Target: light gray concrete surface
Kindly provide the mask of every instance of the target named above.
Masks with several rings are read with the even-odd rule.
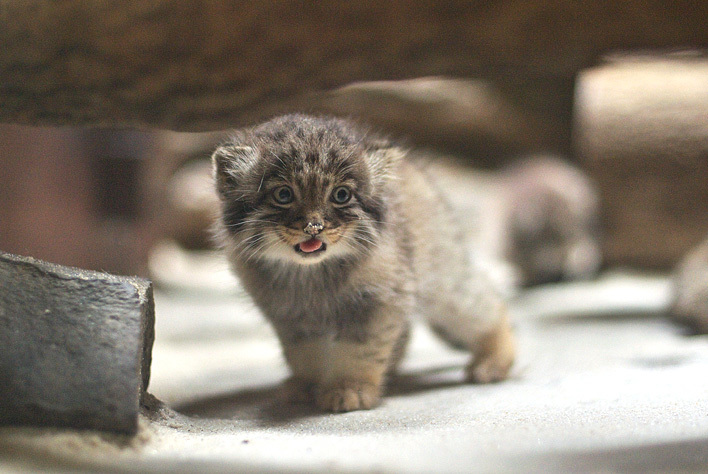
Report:
[[[466,355],[443,346],[422,324],[418,324],[401,375],[392,381],[383,404],[374,410],[328,415],[307,406],[290,404],[279,398],[278,385],[287,373],[271,330],[241,293],[166,291],[156,295],[157,328],[150,392],[167,404],[144,412],[138,437],[130,438],[52,430],[0,429],[0,469],[12,472],[87,470],[127,472],[269,472],[666,472],[708,472],[708,338],[688,335],[661,316],[670,294],[666,279],[613,274],[594,282],[555,285],[526,291],[515,297],[513,309],[520,342],[520,356],[510,381],[486,386],[461,384]]]

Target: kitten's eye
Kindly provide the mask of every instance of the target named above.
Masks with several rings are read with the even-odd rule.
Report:
[[[279,204],[284,205],[292,203],[294,199],[294,195],[292,189],[288,186],[284,186],[277,187],[273,192],[273,197],[275,201]]]
[[[332,200],[337,204],[344,204],[348,202],[351,198],[351,192],[349,188],[345,186],[340,186],[335,188],[332,194]]]

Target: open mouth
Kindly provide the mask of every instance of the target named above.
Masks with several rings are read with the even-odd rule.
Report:
[[[316,238],[312,238],[294,246],[296,252],[305,255],[313,255],[321,253],[326,250],[326,244],[320,240]]]

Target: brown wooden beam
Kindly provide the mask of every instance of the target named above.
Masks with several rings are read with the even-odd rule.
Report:
[[[702,47],[708,45],[708,3],[700,0],[599,2],[540,1],[451,1],[355,0],[346,2],[281,0],[252,2],[180,0],[100,1],[65,0],[54,2],[23,0],[0,0],[0,121],[30,124],[133,125],[188,130],[216,129],[240,125],[274,113],[313,107],[310,95],[356,81],[398,79],[434,75],[489,77],[508,84],[566,81],[606,52],[618,49]]]

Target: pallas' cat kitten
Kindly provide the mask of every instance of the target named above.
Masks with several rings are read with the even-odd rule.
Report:
[[[514,341],[504,303],[481,275],[475,274],[468,263],[458,225],[440,195],[418,168],[404,159],[405,152],[343,120],[291,114],[238,133],[214,152],[215,177],[221,204],[220,237],[235,272],[276,331],[292,374],[286,385],[292,396],[314,400],[323,410],[342,411],[372,408],[379,401],[386,375],[399,361],[408,335],[409,317],[416,312],[425,315],[433,327],[447,342],[470,350],[473,358],[466,371],[469,382],[494,382],[505,378],[514,359]]]

